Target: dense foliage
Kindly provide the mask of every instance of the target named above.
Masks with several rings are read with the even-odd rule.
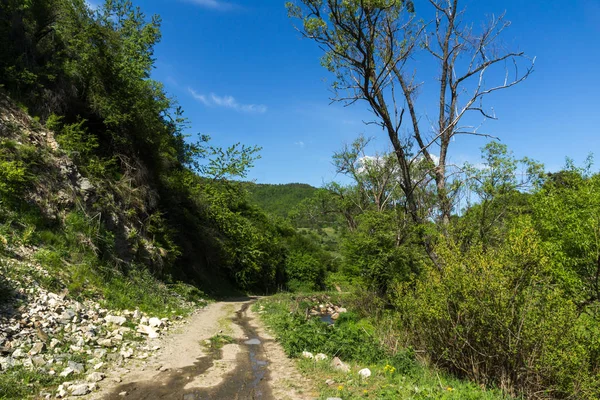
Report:
[[[393,349],[384,344],[387,336],[380,319],[360,311],[360,307],[355,309],[356,295],[309,296],[280,294],[269,298],[262,299],[254,306],[265,322],[274,332],[288,355],[299,358],[298,365],[308,377],[319,376],[316,382],[323,398],[364,399],[447,399],[499,400],[507,398],[499,390],[482,388],[471,382],[457,379],[441,371],[431,370],[418,363],[415,353],[412,349]],[[337,321],[331,325],[320,320],[319,316],[307,317],[306,310],[330,300],[350,308],[347,313],[342,313]],[[349,372],[341,371],[331,366],[332,357],[338,357],[347,365]],[[302,352],[310,352],[313,356],[320,353],[326,355],[328,359],[304,358]],[[367,380],[357,373],[364,368],[369,368],[371,375]]]
[[[584,168],[575,167],[570,160],[562,172],[545,174],[541,165],[528,159],[517,160],[504,145],[492,141],[482,149],[482,161],[479,166],[465,165],[459,186],[465,199],[463,212],[453,216],[451,224],[443,229],[433,223],[410,227],[402,217],[402,197],[381,210],[375,202],[366,202],[352,214],[353,226],[348,225],[343,235],[340,250],[343,257],[341,272],[356,279],[364,300],[358,307],[369,315],[383,315],[382,305],[392,310],[397,340],[424,351],[440,367],[486,385],[501,387],[507,394],[537,398],[598,398],[600,367],[598,301],[600,202],[599,174],[591,173],[591,157]],[[434,244],[435,262],[430,258],[419,236],[437,237]],[[353,186],[344,191],[359,196],[366,177],[367,165]]]
[[[311,197],[317,189],[307,184],[296,183],[282,184],[257,184],[248,182],[244,184],[249,193],[250,200],[264,210],[271,214],[282,218],[286,218],[290,216],[290,211],[296,207],[300,203],[304,200]]]
[[[2,98],[4,112],[16,102],[34,118],[35,122],[3,126],[0,153],[0,249],[9,253],[20,244],[38,246],[37,259],[50,269],[62,271],[74,292],[82,292],[98,286],[121,307],[128,304],[119,294],[133,281],[141,296],[150,276],[171,283],[184,281],[218,294],[231,288],[264,292],[287,287],[288,279],[314,289],[322,287],[328,257],[318,246],[305,253],[311,239],[303,234],[301,238],[289,224],[266,214],[251,202],[246,185],[230,181],[244,177],[261,149],[236,144],[224,149],[211,146],[209,136],[187,137],[187,124],[180,106],[165,93],[160,83],[150,78],[154,62],[153,49],[160,38],[160,17],[148,18],[128,0],[107,1],[94,11],[82,0],[10,0],[0,3],[0,89],[11,98]],[[60,148],[51,148],[32,137],[42,137],[44,127],[52,131]],[[291,197],[297,202],[313,188],[300,185]],[[72,161],[77,169],[67,171],[64,166]],[[140,301],[134,294],[129,303]],[[257,197],[268,199],[268,193]]]

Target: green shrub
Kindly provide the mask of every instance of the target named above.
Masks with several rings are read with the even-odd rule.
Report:
[[[312,254],[296,251],[288,255],[285,265],[285,269],[287,276],[289,289],[293,291],[311,291],[321,289],[323,284],[325,273],[325,269],[318,259],[316,259]]]
[[[171,290],[176,293],[180,295],[186,301],[192,302],[205,301],[207,295],[202,291],[196,287],[192,285],[182,282],[178,282],[174,284],[168,285]]]
[[[346,237],[342,247],[344,258],[344,272],[349,276],[359,277],[365,286],[378,293],[384,295],[395,281],[404,281],[413,273],[420,269],[421,262],[418,247],[408,241],[400,245],[398,241],[398,230],[395,212],[374,212],[368,211],[357,217],[358,225],[356,231]]]
[[[409,340],[417,348],[423,349],[440,365],[453,372],[487,385],[497,385],[509,393],[535,397],[595,399],[600,395],[598,339],[594,334],[600,328],[596,319],[582,314],[570,297],[566,295],[537,235],[526,218],[514,225],[505,243],[496,250],[484,251],[476,245],[464,253],[451,241],[439,246],[437,252],[443,262],[441,268],[427,267],[416,281],[409,284],[398,285],[396,304],[401,316],[401,324]]]
[[[321,321],[319,317],[305,318],[304,311],[310,304],[300,304],[297,312],[289,313],[289,303],[283,302],[263,302],[264,314],[267,324],[280,334],[279,339],[286,353],[293,357],[297,357],[304,351],[309,351],[315,353],[324,353],[330,356],[337,356],[344,360],[359,360],[365,363],[375,362],[386,357],[386,353],[375,336],[375,330],[373,326],[368,320],[359,318],[355,313],[342,313],[333,326]]]
[[[127,275],[114,273],[110,276],[104,277],[103,290],[104,300],[107,307],[117,309],[136,309],[162,317],[170,317],[174,314],[184,314],[190,312],[190,306],[183,304],[180,297],[176,295],[163,283],[156,278],[148,271],[138,264],[130,268]],[[196,298],[192,293],[189,298]]]
[[[23,184],[26,182],[26,171],[23,165],[20,161],[14,161],[0,160],[0,203],[5,199],[12,200],[20,193],[23,188]]]

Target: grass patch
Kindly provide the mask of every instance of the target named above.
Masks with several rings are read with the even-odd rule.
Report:
[[[221,349],[224,345],[228,344],[235,343],[235,339],[228,335],[218,334],[205,341],[205,345],[206,347],[211,350],[216,350]]]
[[[42,391],[46,391],[52,393],[54,388],[66,380],[58,375],[52,376],[44,373],[28,370],[22,367],[14,367],[0,373],[0,400],[20,400],[37,395]]]
[[[306,318],[306,309],[320,302],[321,296],[315,294],[308,296],[281,294],[268,298],[262,299],[253,306],[268,327],[272,330],[288,355],[297,358],[297,363],[301,372],[308,377],[319,377],[317,382],[322,400],[332,396],[344,399],[474,399],[493,400],[508,399],[500,390],[483,388],[473,383],[457,379],[420,363],[411,349],[404,349],[394,352],[387,350],[380,340],[378,321],[361,316],[351,310],[341,315],[334,325],[328,325],[320,321],[319,317]],[[335,370],[330,365],[330,359],[336,355],[344,362],[350,365],[351,371],[346,373]],[[325,354],[329,357],[327,361],[299,358],[303,351]],[[373,374],[368,378],[361,378],[357,372],[363,368],[369,368]],[[344,303],[344,295],[339,295],[331,299],[335,303]]]
[[[350,373],[341,372],[333,369],[327,361],[318,362],[308,359],[299,359],[297,364],[301,372],[307,376],[319,376],[317,384],[320,392],[320,399],[326,399],[330,397],[339,397],[343,399],[423,399],[458,400],[490,400],[509,399],[496,390],[485,390],[474,384],[443,375],[419,365],[413,361],[413,366],[407,371],[401,372],[390,364],[381,362],[366,365],[362,364],[352,363]],[[373,374],[368,378],[363,378],[358,375],[358,371],[367,366]]]

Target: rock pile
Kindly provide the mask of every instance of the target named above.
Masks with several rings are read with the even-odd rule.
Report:
[[[322,316],[327,315],[331,316],[331,320],[337,320],[341,313],[347,312],[347,309],[336,305],[330,302],[324,302],[326,303],[321,303],[313,307],[309,311],[309,316]]]
[[[84,395],[97,388],[97,383],[104,379],[103,371],[109,363],[120,365],[127,359],[145,359],[151,356],[159,347],[147,342],[144,338],[156,338],[171,328],[172,322],[166,318],[150,317],[139,311],[112,311],[101,307],[99,303],[89,300],[79,302],[69,298],[66,292],[60,293],[52,293],[42,288],[31,279],[23,278],[18,280],[3,278],[14,291],[11,296],[15,301],[0,307],[0,373],[12,367],[19,366],[41,373],[52,375],[57,374],[64,378],[73,378],[74,382],[66,382],[58,388],[57,397]]]

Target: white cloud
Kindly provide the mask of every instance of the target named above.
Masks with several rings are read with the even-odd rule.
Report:
[[[265,113],[268,109],[266,105],[258,104],[241,104],[232,96],[220,96],[213,93],[209,95],[200,94],[190,87],[188,90],[192,96],[206,106],[216,106],[233,109],[237,111],[252,113]]]
[[[358,167],[357,172],[361,174],[367,171],[367,167],[383,167],[385,164],[385,160],[380,156],[372,156],[366,155],[359,158],[358,161],[359,166]]]
[[[219,0],[184,0],[184,1],[200,6],[200,7],[223,11],[231,10],[236,8],[236,5],[231,3]]]
[[[205,98],[207,97],[198,93],[194,90],[190,88],[188,88],[188,90],[192,96],[193,97],[197,100],[201,101],[203,103],[208,106],[210,106],[210,104],[208,100]]]
[[[306,147],[305,146],[305,143],[302,141],[297,141],[299,142],[294,142],[294,145],[298,146],[302,148]]]

